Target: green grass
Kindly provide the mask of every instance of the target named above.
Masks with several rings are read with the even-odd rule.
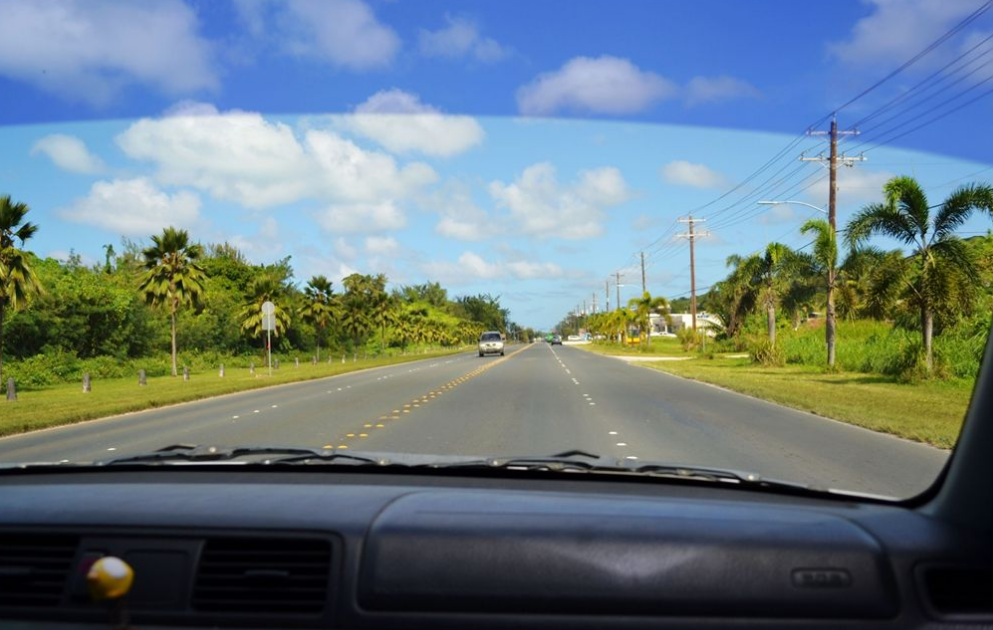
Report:
[[[747,359],[697,359],[688,361],[658,362],[643,365],[683,377],[714,384],[786,406],[943,448],[954,447],[972,393],[973,381],[968,379],[937,380],[914,383],[901,383],[890,377],[849,372],[827,373],[821,368],[797,365],[775,368],[766,368],[753,364]]]
[[[270,386],[327,377],[363,369],[401,363],[452,354],[462,350],[452,349],[424,354],[363,359],[353,362],[350,357],[346,363],[337,362],[314,365],[302,362],[298,368],[285,361],[270,379],[264,368],[257,368],[255,377],[245,368],[227,368],[226,377],[220,378],[216,370],[191,372],[191,381],[185,382],[182,377],[160,376],[148,378],[145,387],[138,386],[136,376],[131,378],[93,379],[91,393],[82,393],[81,384],[64,384],[20,392],[15,402],[0,400],[0,436],[8,435],[87,420]]]
[[[578,346],[586,350],[601,354],[612,355],[635,356],[641,355],[650,356],[690,356],[682,348],[678,339],[670,337],[662,337],[660,338],[653,338],[650,346],[636,345],[621,346],[620,344],[603,341],[598,341]]]

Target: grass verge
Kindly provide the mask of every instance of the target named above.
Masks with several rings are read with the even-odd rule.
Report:
[[[973,381],[966,379],[912,383],[900,383],[889,377],[857,373],[826,373],[821,368],[791,365],[778,368],[766,368],[753,364],[747,359],[697,359],[687,361],[644,363],[645,367],[716,385],[786,406],[942,448],[952,448],[957,440],[973,387]]]
[[[650,346],[634,345],[622,346],[616,343],[602,342],[594,342],[578,346],[586,350],[599,354],[621,356],[689,356],[690,354],[683,350],[678,339],[674,338],[662,337],[664,338],[653,338]]]
[[[186,382],[180,377],[148,377],[146,386],[140,387],[135,378],[94,379],[91,393],[82,393],[80,384],[66,384],[18,393],[18,401],[11,402],[0,400],[0,436],[4,436],[129,412],[142,410],[276,385],[322,378],[369,368],[403,363],[453,354],[463,350],[448,350],[425,354],[363,359],[355,362],[322,364],[301,363],[299,367],[283,366],[269,378],[263,367],[252,377],[247,369],[229,369],[223,379],[216,371],[191,373],[190,381]]]

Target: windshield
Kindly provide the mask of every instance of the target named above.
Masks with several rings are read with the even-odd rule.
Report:
[[[98,462],[178,445],[414,454],[437,459],[548,456],[577,449],[629,466],[644,463],[734,471],[808,486],[904,498],[923,492],[936,479],[956,444],[981,360],[993,313],[993,12],[984,1],[655,2],[531,1],[418,3],[377,0],[146,1],[0,0],[0,392],[0,463]]]

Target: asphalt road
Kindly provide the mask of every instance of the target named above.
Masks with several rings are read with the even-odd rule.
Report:
[[[0,461],[90,461],[152,450],[176,443],[224,445],[298,445],[323,448],[480,456],[546,454],[577,448],[622,458],[734,469],[817,486],[902,497],[922,491],[935,478],[948,456],[948,452],[786,408],[571,347],[537,344],[509,348],[507,356],[480,358],[473,353],[359,372],[326,379],[258,390],[0,439]]]

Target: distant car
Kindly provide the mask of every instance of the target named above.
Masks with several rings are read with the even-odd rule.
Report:
[[[562,337],[559,335],[554,335],[550,341],[551,345],[562,345]]]
[[[484,332],[481,336],[478,343],[478,353],[480,357],[490,354],[498,354],[502,356],[505,354],[504,343],[503,337],[499,331],[491,331],[489,332]]]

